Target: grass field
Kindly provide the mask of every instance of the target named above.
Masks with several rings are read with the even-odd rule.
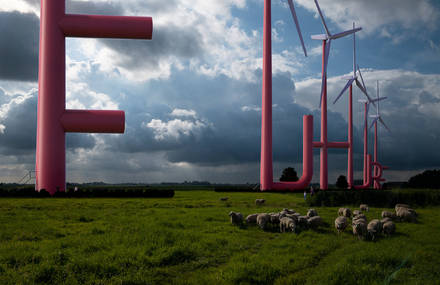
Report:
[[[296,234],[281,234],[274,231],[265,232],[255,227],[234,227],[229,222],[228,211],[241,211],[245,215],[257,212],[272,212],[287,207],[305,214],[307,208],[300,194],[216,193],[212,191],[177,191],[173,199],[0,199],[0,284],[64,283],[69,284],[391,284],[440,284],[440,207],[418,208],[419,220],[417,224],[397,223],[397,234],[389,238],[382,237],[375,242],[359,241],[348,231],[338,236],[333,226],[338,208],[315,208],[327,224],[317,231],[309,230]],[[379,218],[382,208],[371,208],[367,215],[368,219]],[[254,205],[255,198],[264,198],[268,202],[266,206],[258,208]],[[218,201],[221,196],[230,197],[228,202]]]

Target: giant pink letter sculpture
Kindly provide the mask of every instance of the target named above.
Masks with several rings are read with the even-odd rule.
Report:
[[[151,17],[129,17],[85,15],[71,15],[65,14],[65,0],[41,0],[41,7],[39,74],[38,118],[37,127],[36,166],[36,190],[46,189],[52,195],[57,191],[65,191],[65,132],[103,133],[123,133],[125,128],[125,115],[123,111],[66,110],[65,105],[65,37],[74,37],[119,38],[142,39],[152,39],[153,24]]]
[[[303,189],[309,185],[313,175],[313,149],[312,145],[313,135],[313,117],[309,115],[303,117],[303,174],[299,181],[295,182],[283,182],[273,183],[273,166],[272,143],[272,59],[271,36],[271,0],[264,0],[264,18],[263,71],[263,83],[262,106],[262,124],[261,139],[260,186],[262,191],[274,191]]]

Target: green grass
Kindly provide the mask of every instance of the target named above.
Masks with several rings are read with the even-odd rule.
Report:
[[[357,240],[348,231],[338,236],[333,226],[338,207],[315,207],[327,225],[315,231],[309,230],[296,234],[281,234],[274,231],[265,232],[255,227],[235,227],[229,224],[228,212],[232,210],[245,214],[278,211],[285,207],[304,213],[307,209],[301,194],[237,193],[216,193],[212,191],[177,191],[174,199],[0,199],[0,284],[32,284],[36,283],[69,284],[401,284],[440,284],[440,207],[419,208],[419,224],[397,223],[397,234],[389,238],[382,237],[377,242],[365,242]],[[371,208],[366,217],[370,219],[379,217],[383,208]],[[256,198],[266,198],[267,205],[258,208],[253,204]],[[223,196],[230,197],[228,202],[218,201]]]

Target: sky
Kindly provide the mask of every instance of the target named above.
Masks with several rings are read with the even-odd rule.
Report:
[[[258,183],[259,177],[261,112],[263,0],[116,0],[66,1],[67,13],[146,16],[153,16],[154,28],[152,41],[66,38],[66,85],[67,109],[86,109],[124,110],[126,114],[126,134],[67,134],[67,178],[68,182],[149,183],[201,180],[219,183]],[[350,29],[353,22],[364,29],[357,35],[357,60],[370,95],[376,96],[376,80],[380,85],[380,95],[389,98],[380,104],[381,115],[391,132],[379,127],[379,162],[390,167],[383,177],[393,181],[403,181],[426,169],[440,168],[440,43],[440,2],[435,0],[319,0],[331,33],[335,33]],[[295,4],[309,56],[304,56],[286,0],[272,0],[273,75],[273,129],[274,177],[278,178],[285,167],[292,166],[302,174],[302,115],[313,113],[315,140],[319,140],[320,118],[319,105],[322,49],[320,41],[311,40],[310,35],[325,33],[313,0],[295,0]],[[36,117],[38,88],[38,56],[40,0],[0,0],[0,109],[0,182],[15,182],[35,168]],[[346,84],[346,78],[353,73],[352,36],[333,41],[328,70],[329,140],[347,141],[347,93],[335,105],[331,103]],[[355,88],[354,100],[355,179],[361,179],[363,142],[363,105],[356,101],[364,96]],[[334,183],[338,175],[346,175],[347,155],[346,150],[329,150],[329,183]],[[313,182],[319,181],[319,151],[315,150]],[[371,130],[369,146],[372,150]]]

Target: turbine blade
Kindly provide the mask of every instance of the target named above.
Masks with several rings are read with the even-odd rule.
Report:
[[[388,98],[389,97],[380,97],[382,98],[377,98],[372,100],[373,102],[377,102],[382,101]]]
[[[374,125],[379,119],[380,118],[378,118],[377,118],[373,120],[369,128],[370,130]]]
[[[367,97],[370,102],[376,107],[376,104],[375,103],[368,94],[365,83],[363,79],[361,71],[359,67],[359,65],[356,67],[358,67],[358,71],[361,79],[363,88],[363,92]]]
[[[387,131],[391,133],[391,131],[385,123],[381,117],[378,118],[379,120],[386,129]]]
[[[307,56],[307,51],[304,42],[298,19],[297,16],[294,6],[293,2],[292,0],[288,0],[288,1],[292,15],[293,18],[296,26],[297,30],[302,46],[305,56],[306,58]]]
[[[336,34],[331,36],[331,39],[336,39],[341,38],[347,36],[351,34],[353,34],[363,29],[361,28],[354,28],[356,29],[349,30],[339,33]]]
[[[324,18],[321,10],[317,0],[314,0],[315,3],[319,13],[320,17],[325,29],[327,36],[330,37],[331,35],[329,31]]]
[[[334,101],[333,104],[335,104],[345,92],[352,84],[353,83],[355,79],[353,78],[349,80],[344,88],[337,97]]]

